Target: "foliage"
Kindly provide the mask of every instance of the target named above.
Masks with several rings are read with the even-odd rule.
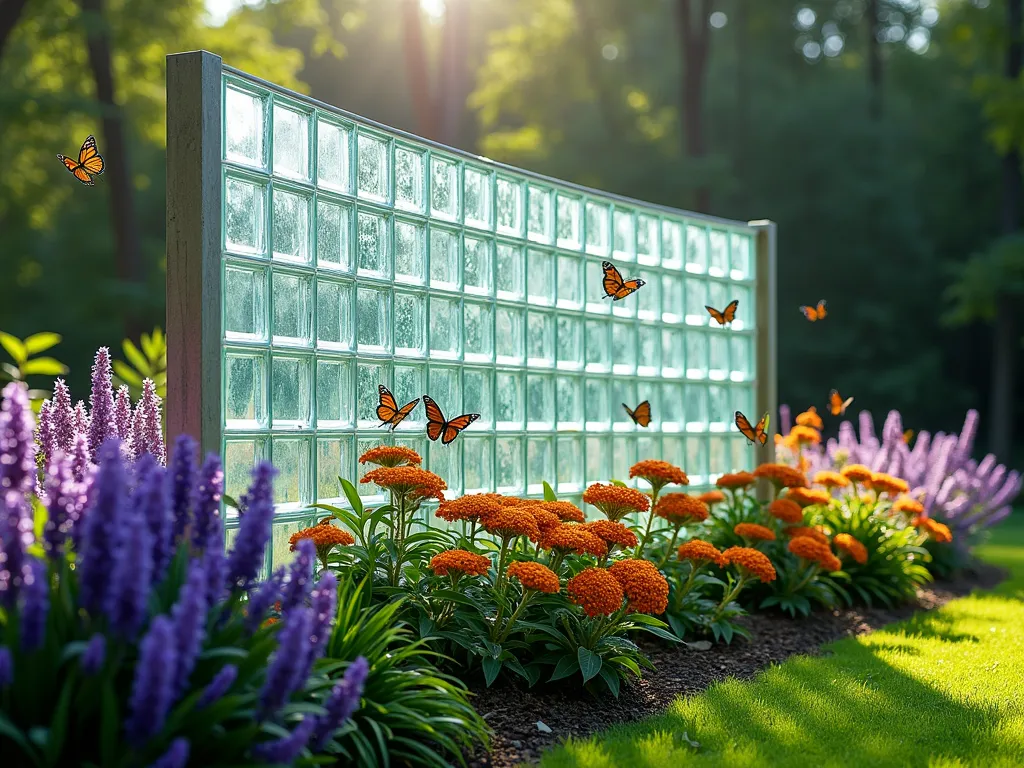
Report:
[[[122,349],[127,362],[119,360],[113,361],[113,369],[118,381],[128,387],[133,397],[137,399],[142,396],[143,381],[148,378],[154,383],[157,396],[162,399],[166,399],[167,365],[167,341],[161,329],[157,326],[151,334],[142,333],[138,347],[131,339],[123,339]]]
[[[67,366],[52,357],[47,356],[41,357],[37,356],[61,342],[61,335],[50,332],[34,333],[23,340],[0,330],[0,344],[11,358],[12,363],[0,363],[0,381],[16,381],[27,382],[28,376],[41,376],[52,377],[61,375],[67,372]],[[42,400],[49,394],[49,390],[30,389],[28,395],[37,413]]]

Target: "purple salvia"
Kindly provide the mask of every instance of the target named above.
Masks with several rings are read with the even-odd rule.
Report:
[[[933,444],[931,464],[926,476],[924,483],[926,494],[923,502],[926,514],[930,514],[932,507],[945,479],[950,456],[955,444],[955,439],[940,438],[937,436]]]
[[[204,640],[207,609],[207,580],[201,562],[193,561],[190,566],[186,580],[179,593],[178,599],[171,611],[175,634],[177,650],[177,697],[181,696],[187,688],[189,678],[193,670]]]
[[[1012,511],[1012,506],[1006,506],[994,512],[984,520],[986,527],[990,527],[1006,518]]]
[[[860,442],[862,446],[872,445],[877,443],[877,439],[875,435],[873,419],[869,411],[862,411],[858,414],[859,418]]]
[[[342,678],[335,685],[324,703],[326,714],[319,718],[311,747],[314,752],[321,752],[335,731],[344,725],[358,709],[365,683],[369,673],[369,665],[365,657],[360,656],[348,666]]]
[[[173,702],[177,664],[173,624],[168,617],[161,615],[154,618],[147,633],[141,641],[139,656],[136,665],[129,705],[129,715],[125,723],[126,736],[131,744],[140,745],[159,731],[165,723],[167,714]]]
[[[965,416],[965,421],[957,440],[956,445],[951,460],[954,468],[958,468],[964,464],[969,458],[977,432],[980,419],[978,411],[974,409],[970,409]]]
[[[312,539],[300,539],[296,544],[296,554],[287,571],[282,590],[281,604],[283,612],[287,612],[293,607],[303,605],[312,588],[313,567],[316,556],[315,546]]]
[[[195,463],[196,445],[194,440],[187,435],[181,435],[176,439],[168,473],[169,495],[173,521],[174,541],[177,542],[188,530],[191,522],[190,503],[195,483]]]
[[[227,664],[221,668],[204,690],[196,705],[196,709],[201,709],[211,705],[224,696],[237,679],[238,671],[238,667],[232,664]]]
[[[41,403],[39,414],[37,434],[41,452],[43,457],[43,466],[48,466],[56,450],[55,445],[54,428],[53,405],[50,400],[46,400]]]
[[[108,348],[102,347],[97,351],[92,371],[92,385],[90,397],[89,420],[89,442],[93,460],[96,461],[101,447],[108,439],[117,437],[118,433],[115,418],[115,409],[110,355]]]
[[[87,435],[80,433],[74,437],[74,445],[72,455],[72,473],[75,481],[81,483],[86,482],[87,478],[93,473],[95,466],[91,461]]]
[[[84,674],[88,676],[93,676],[99,673],[103,666],[106,656],[106,637],[100,633],[96,633],[90,639],[81,657],[81,668]]]
[[[129,388],[125,385],[121,385],[116,392],[114,407],[114,420],[117,437],[125,444],[129,441],[131,434],[131,426],[132,408]]]
[[[994,454],[989,453],[985,456],[975,469],[975,474],[978,478],[983,479],[989,478],[992,472],[997,469],[997,459]],[[1003,471],[1005,471],[1005,467],[1003,467]]]
[[[1019,495],[1022,485],[1022,476],[1016,471],[1011,471],[1002,487],[996,491],[989,501],[989,504],[994,507],[1001,507],[1008,504]]]
[[[290,698],[303,682],[302,674],[306,667],[306,661],[310,652],[310,636],[312,629],[313,614],[312,609],[303,607],[295,609],[282,618],[282,626],[277,635],[278,646],[269,660],[265,681],[260,693],[259,702],[259,715],[262,720],[274,715]]]
[[[12,493],[24,496],[32,491],[35,484],[36,466],[35,462],[34,419],[25,386],[19,382],[11,382],[4,387],[0,404],[0,493]]]
[[[210,531],[206,544],[203,548],[202,559],[203,568],[206,575],[206,595],[207,603],[211,608],[219,603],[224,596],[227,576],[227,563],[224,551],[224,545],[220,519],[216,518],[213,527]]]
[[[143,450],[155,456],[160,464],[166,465],[167,461],[166,449],[163,438],[161,419],[161,400],[157,394],[154,382],[146,378],[143,382],[142,394],[137,407],[140,423],[143,447],[136,446],[136,454]]]
[[[173,521],[167,498],[166,479],[166,472],[150,454],[144,454],[135,462],[134,469],[136,478],[133,502],[145,520],[152,537],[153,584],[162,581],[174,554],[173,531]]]
[[[311,605],[313,612],[313,623],[310,638],[310,649],[304,669],[303,678],[308,677],[316,661],[321,658],[329,641],[337,610],[337,576],[331,571],[325,571],[312,593]]]
[[[153,576],[153,537],[149,530],[145,514],[134,504],[126,501],[121,512],[120,523],[115,533],[117,543],[113,552],[105,601],[105,611],[114,630],[125,638],[134,638],[142,626],[147,614],[147,604]]]
[[[99,454],[100,460],[88,507],[83,513],[82,528],[82,544],[77,565],[81,604],[89,611],[95,611],[104,606],[111,578],[110,570],[128,501],[126,479],[118,442],[111,439],[101,447]]]
[[[998,465],[994,470],[987,474],[983,484],[986,494],[990,495],[994,494],[1001,485],[1007,472],[1006,465]]]
[[[270,577],[257,587],[249,591],[246,604],[246,628],[249,633],[255,633],[261,625],[265,616],[272,606],[280,599],[281,587],[285,574],[284,566],[277,569]]]
[[[190,743],[186,738],[180,737],[171,742],[171,744],[165,753],[154,762],[150,764],[148,768],[185,768],[188,761],[190,750]]]
[[[30,577],[26,555],[26,551],[34,542],[32,510],[23,496],[12,492],[0,494],[0,605],[11,606],[25,579]]]
[[[53,436],[54,448],[70,455],[74,446],[74,438],[77,431],[74,408],[73,408],[69,389],[62,378],[58,378],[55,383],[50,409],[53,425]]]
[[[253,471],[253,482],[244,499],[246,512],[241,517],[233,548],[228,557],[228,585],[233,588],[247,589],[255,578],[263,564],[265,550],[270,538],[272,521],[274,513],[273,498],[273,478],[276,474],[276,469],[268,462],[261,462]]]
[[[779,434],[784,435],[782,436],[788,435],[791,430],[792,421],[791,420],[791,411],[789,405],[783,404],[779,406]]]
[[[136,459],[143,455],[153,455],[144,449],[146,445],[143,429],[143,418],[141,414],[141,399],[136,405],[131,417],[130,434],[129,441],[132,457]]]
[[[13,657],[10,649],[5,646],[0,646],[0,689],[10,686],[13,681],[14,673]]]
[[[37,558],[31,556],[26,564],[24,581],[19,593],[21,629],[21,642],[23,650],[31,652],[39,648],[44,641],[47,616],[50,607],[49,594],[49,575],[47,565]]]
[[[264,762],[275,764],[291,765],[298,757],[312,735],[318,719],[312,715],[306,715],[302,721],[289,736],[255,745],[251,752],[254,759]]]
[[[886,419],[883,425],[882,438],[882,443],[888,443],[904,445],[903,440],[903,429],[901,416],[898,410],[891,410],[887,415]]]
[[[74,411],[73,418],[75,429],[75,433],[83,435],[88,439],[91,420],[88,414],[86,406],[83,400],[79,400],[76,404]]]
[[[199,550],[205,547],[213,530],[220,528],[220,507],[224,486],[224,474],[219,457],[214,453],[209,452],[199,472],[198,481],[195,486],[192,504],[192,541],[194,549]]]
[[[86,501],[85,487],[75,481],[71,471],[71,459],[58,451],[50,461],[46,475],[45,495],[48,514],[43,533],[44,547],[49,555],[58,556],[63,552],[65,543],[80,516]]]

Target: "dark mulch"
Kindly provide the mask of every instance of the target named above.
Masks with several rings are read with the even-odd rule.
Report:
[[[981,564],[952,582],[937,582],[920,591],[916,602],[894,608],[861,608],[816,612],[806,619],[794,620],[778,614],[754,614],[742,620],[755,636],[753,642],[736,641],[731,645],[716,645],[706,651],[643,641],[642,646],[658,669],[641,680],[624,687],[617,701],[609,696],[597,699],[580,690],[554,685],[526,690],[511,682],[500,682],[488,690],[481,681],[470,685],[476,707],[494,731],[491,754],[473,756],[469,761],[470,768],[508,768],[537,761],[542,751],[571,735],[585,736],[619,723],[654,715],[666,709],[678,696],[695,694],[726,678],[749,679],[761,670],[797,654],[817,654],[821,645],[848,636],[864,634],[889,623],[908,618],[917,611],[934,609],[975,589],[988,589],[998,584],[1007,575],[1001,569]],[[551,734],[537,729],[538,720],[550,727]]]

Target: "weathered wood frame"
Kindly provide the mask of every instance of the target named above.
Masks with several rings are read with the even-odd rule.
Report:
[[[778,429],[777,342],[777,292],[776,247],[777,224],[767,220],[749,221],[750,226],[756,230],[755,241],[755,258],[756,278],[755,291],[756,313],[756,413],[748,415],[751,420],[758,419],[767,411]],[[771,462],[775,461],[775,444],[771,433],[763,450],[764,461]],[[759,496],[764,499],[769,498],[767,481],[761,481],[758,488]]]

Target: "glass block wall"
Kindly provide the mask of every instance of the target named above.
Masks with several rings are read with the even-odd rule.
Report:
[[[381,441],[407,445],[424,454],[426,466],[446,479],[452,494],[492,491],[540,495],[544,479],[566,497],[578,496],[590,481],[627,478],[629,466],[640,458],[662,458],[686,468],[695,489],[727,470],[752,466],[753,450],[731,424],[737,408],[755,418],[754,238],[746,223],[711,220],[550,180],[434,145],[284,91],[225,67],[222,84],[222,411],[227,493],[238,497],[257,458],[271,459],[279,470],[277,497],[283,511],[339,497],[338,474],[356,481],[363,471],[355,459]],[[377,426],[377,384],[388,385],[401,405],[428,392],[449,416],[476,411],[482,416],[451,445],[427,442],[422,402],[393,434]],[[621,302],[603,299],[601,262],[608,259],[647,285]],[[738,318],[729,328],[716,327],[704,306],[722,307],[739,298]],[[648,429],[636,427],[623,409],[645,400],[652,404],[653,421]],[[373,486],[358,486],[372,503]]]

